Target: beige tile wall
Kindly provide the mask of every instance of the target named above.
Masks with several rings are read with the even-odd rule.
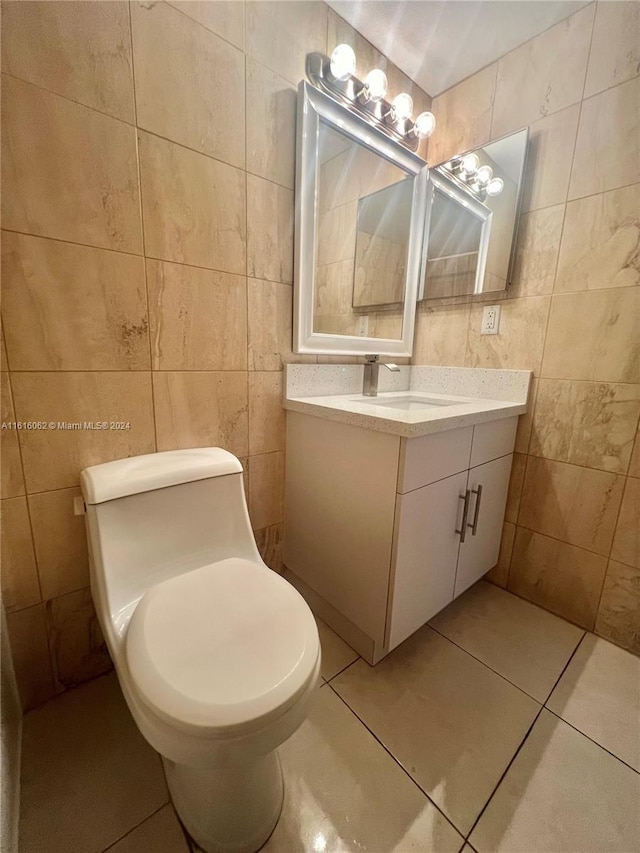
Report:
[[[292,355],[293,206],[296,85],[303,76],[306,52],[330,49],[341,40],[353,44],[366,71],[376,63],[388,71],[391,95],[410,90],[420,112],[431,100],[322,2],[50,2],[2,2],[3,139],[2,264],[3,277],[2,420],[69,421],[101,420],[130,422],[130,429],[116,432],[2,431],[2,590],[23,703],[27,708],[110,666],[90,598],[83,520],[72,513],[82,467],[137,453],[201,445],[223,445],[241,457],[248,473],[248,501],[259,547],[271,567],[281,566],[285,422],[281,405],[283,362],[305,359]]]
[[[499,336],[480,336],[481,303],[433,303],[420,307],[414,362],[532,369],[535,376],[530,411],[520,424],[500,561],[489,577],[496,583],[640,654],[640,439],[637,432],[640,414],[640,30],[640,4],[632,2],[599,2],[588,6],[433,100],[438,127],[429,147],[429,161],[434,163],[529,124],[531,136],[523,212],[521,217],[515,279],[503,302]]]

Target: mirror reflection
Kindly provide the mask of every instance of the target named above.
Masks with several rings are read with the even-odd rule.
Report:
[[[526,129],[461,155],[435,167],[432,173],[457,191],[449,193],[437,189],[433,192],[429,231],[428,258],[422,298],[448,297],[505,290],[511,280],[519,206],[522,188],[528,133]]]
[[[318,143],[317,219],[313,331],[321,333],[394,339],[402,338],[402,305],[405,292],[414,176],[320,121]]]

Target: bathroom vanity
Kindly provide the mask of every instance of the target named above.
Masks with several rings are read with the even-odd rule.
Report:
[[[359,384],[363,366],[288,366],[286,399],[287,435],[284,560],[288,578],[305,594],[319,614],[373,665],[492,568],[498,559],[518,417],[525,412],[530,372],[441,368],[405,367],[388,382],[377,398],[363,398]],[[312,394],[313,385],[324,393]],[[325,393],[330,385],[336,393]]]

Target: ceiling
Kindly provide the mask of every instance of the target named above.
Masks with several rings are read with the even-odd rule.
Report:
[[[431,96],[435,96],[492,62],[507,52],[588,4],[589,0],[328,0],[330,6],[353,26]]]

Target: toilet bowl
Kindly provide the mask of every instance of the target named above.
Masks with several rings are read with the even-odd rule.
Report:
[[[319,678],[320,646],[315,619],[297,590],[263,563],[252,534],[244,493],[242,467],[237,457],[219,448],[200,448],[139,456],[93,466],[82,471],[81,480],[86,509],[92,596],[125,698],[141,734],[161,755],[173,804],[188,833],[208,853],[254,853],[274,830],[282,807],[284,789],[277,749],[302,723]]]

